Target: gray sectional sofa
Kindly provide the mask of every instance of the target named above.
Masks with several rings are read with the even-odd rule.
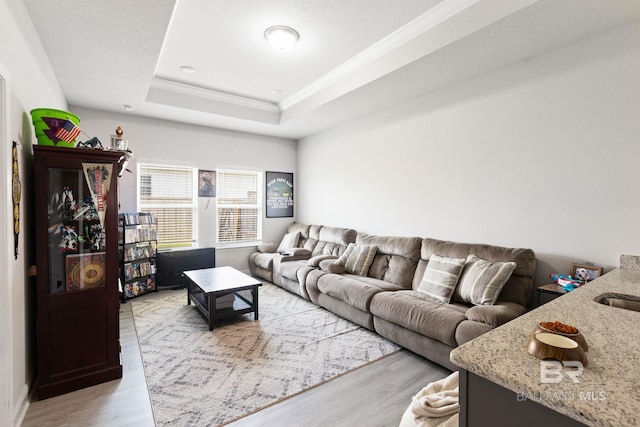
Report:
[[[449,352],[454,348],[526,312],[534,290],[535,254],[531,249],[509,248],[480,244],[458,243],[418,237],[378,236],[363,234],[351,229],[294,223],[289,226],[286,236],[280,244],[263,244],[248,258],[252,273],[362,326],[367,328],[408,349],[452,370],[457,368],[449,361]]]

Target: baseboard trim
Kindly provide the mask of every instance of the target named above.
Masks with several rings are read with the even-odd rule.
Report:
[[[14,409],[13,426],[17,427],[21,426],[24,421],[30,405],[30,401],[29,396],[30,395],[29,388],[25,384],[21,391],[20,396],[17,400]]]

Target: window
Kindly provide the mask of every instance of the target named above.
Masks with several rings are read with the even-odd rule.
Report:
[[[197,169],[193,167],[172,165],[138,163],[138,205],[140,211],[154,213],[158,223],[158,248],[164,248],[190,246],[196,241],[197,231],[197,187],[196,183]]]
[[[261,179],[262,173],[255,171],[231,170],[217,169],[217,202],[218,224],[218,243],[231,243],[256,242],[262,239],[261,219],[262,215]]]

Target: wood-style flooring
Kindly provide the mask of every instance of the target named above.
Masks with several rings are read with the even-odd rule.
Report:
[[[377,427],[398,426],[401,416],[411,401],[411,397],[427,384],[447,376],[450,371],[408,351],[403,350],[229,424],[229,427],[270,426],[277,427],[314,426],[323,427],[358,426]],[[131,310],[131,304],[122,304],[120,316],[123,378],[38,402],[32,402],[21,427],[49,427],[58,426],[81,427],[151,427],[155,425]],[[161,292],[139,297],[141,298],[158,296]]]

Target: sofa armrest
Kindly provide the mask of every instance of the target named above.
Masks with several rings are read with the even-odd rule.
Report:
[[[469,320],[480,322],[496,327],[506,323],[525,313],[526,311],[525,307],[519,304],[511,302],[497,302],[496,304],[491,306],[487,305],[480,305],[469,308],[465,314],[466,318]]]
[[[258,253],[259,252],[264,253],[276,253],[277,249],[279,245],[278,243],[264,243],[257,246]]]
[[[283,253],[283,255],[301,257],[298,259],[309,259],[311,255],[311,251],[307,249],[303,248],[289,248],[286,253]]]
[[[334,260],[338,259],[338,256],[334,255],[316,255],[318,256],[311,257],[308,262],[309,267],[319,267],[321,262],[325,260]]]
[[[323,271],[327,273],[334,274],[344,274],[348,272],[340,265],[335,262],[335,259],[323,259],[319,264],[319,268]]]
[[[303,260],[307,260],[311,254],[308,250],[301,248],[296,248],[288,251],[288,253],[276,254],[274,258],[274,262],[277,259],[279,263],[283,262]]]

